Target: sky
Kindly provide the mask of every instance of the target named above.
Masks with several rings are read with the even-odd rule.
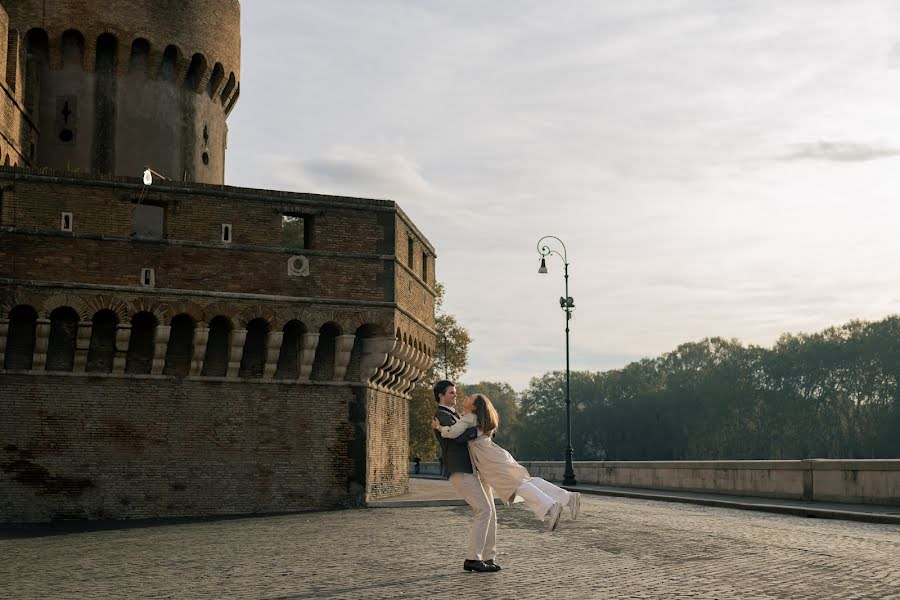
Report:
[[[396,201],[437,249],[436,277],[446,286],[445,309],[467,327],[472,337],[466,381],[503,381],[522,391],[531,378],[565,368],[562,259],[550,256],[547,275],[538,275],[538,239],[551,234],[565,242],[569,266],[569,292],[576,304],[571,330],[571,369],[602,371],[674,350],[679,344],[716,336],[769,347],[784,333],[813,332],[854,319],[877,320],[900,311],[900,2],[888,1],[779,0],[485,1],[243,0],[241,97],[230,117],[225,183],[239,186],[390,199]]]

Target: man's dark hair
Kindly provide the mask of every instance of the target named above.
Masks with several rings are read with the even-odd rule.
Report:
[[[455,385],[452,381],[446,380],[441,380],[436,383],[433,388],[435,401],[440,402],[439,396],[445,394],[448,388]]]

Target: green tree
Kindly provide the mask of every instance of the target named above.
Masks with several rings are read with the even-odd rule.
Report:
[[[500,420],[500,425],[494,439],[499,444],[515,456],[518,449],[516,432],[519,424],[519,402],[516,392],[508,383],[482,381],[475,384],[460,384],[457,389],[469,396],[474,393],[482,393],[490,399],[498,412]]]
[[[900,315],[872,323],[856,321],[810,334],[783,334],[773,348],[747,347],[735,340],[712,338],[683,344],[671,352],[602,373],[572,372],[572,440],[575,460],[637,460],[853,458],[900,458],[900,337]],[[561,460],[565,439],[565,372],[556,371],[534,379],[522,393],[517,434],[520,458]]]
[[[306,249],[306,220],[302,217],[284,215],[282,218],[282,246],[285,248],[300,250]]]
[[[436,406],[432,389],[435,382],[445,378],[455,382],[465,373],[468,360],[468,350],[471,340],[467,329],[460,324],[455,316],[444,311],[444,288],[442,284],[436,284],[437,295],[435,305],[436,315],[437,345],[434,363],[423,379],[412,392],[409,407],[409,458],[418,455],[422,461],[437,461],[439,450],[431,426],[431,422]]]

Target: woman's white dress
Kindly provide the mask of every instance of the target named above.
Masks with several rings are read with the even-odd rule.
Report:
[[[483,479],[487,481],[493,489],[495,494],[507,505],[512,503],[516,496],[516,491],[523,482],[531,480],[528,471],[522,466],[504,449],[493,442],[492,436],[485,435],[479,428],[477,438],[468,442],[468,446],[473,464]],[[476,426],[477,422],[476,416],[470,413],[463,416],[452,426],[445,426],[438,429],[444,438],[455,438],[462,434],[466,429]]]

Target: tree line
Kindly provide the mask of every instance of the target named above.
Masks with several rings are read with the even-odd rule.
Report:
[[[689,460],[843,458],[900,458],[900,315],[873,322],[854,321],[813,334],[784,334],[772,348],[744,345],[737,341],[714,338],[684,344],[663,356],[632,363],[621,369],[602,372],[575,371],[571,375],[572,441],[576,460]],[[520,459],[562,459],[565,442],[565,372],[555,371],[533,379],[520,397],[518,421],[513,434]]]

